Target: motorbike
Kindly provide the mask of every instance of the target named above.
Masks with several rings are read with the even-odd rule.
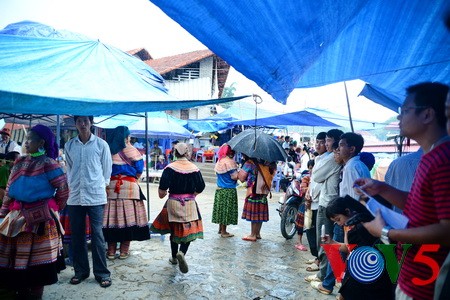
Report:
[[[284,196],[281,196],[279,201],[280,205],[279,209],[277,209],[281,218],[280,227],[281,233],[284,238],[288,239],[292,239],[296,232],[296,225],[295,223],[298,211],[303,201],[304,192],[301,186],[301,179],[293,178],[286,191]]]

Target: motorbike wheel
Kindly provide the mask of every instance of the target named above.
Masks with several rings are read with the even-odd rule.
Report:
[[[291,204],[287,204],[283,211],[281,215],[281,219],[280,226],[281,232],[284,238],[288,239],[292,239],[294,236],[296,232],[295,220],[298,212],[298,209],[296,205]]]

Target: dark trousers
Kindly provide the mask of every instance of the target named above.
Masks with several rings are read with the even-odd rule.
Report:
[[[316,226],[317,210],[312,210],[312,219],[311,226],[309,229],[305,230],[311,254],[315,257],[318,257],[317,239],[316,232]]]
[[[176,258],[176,254],[180,251],[184,253],[182,254],[186,254],[187,251],[190,244],[190,242],[186,243],[181,243],[178,251],[178,244],[172,241],[171,242],[171,253],[173,258]]]
[[[107,268],[106,259],[106,247],[102,229],[104,205],[90,206],[68,205],[68,209],[72,234],[71,238],[72,242],[73,260],[73,265],[76,276],[81,277],[89,276],[90,272],[86,238],[85,233],[86,213],[89,217],[91,226],[91,237],[93,268],[93,272],[96,279],[102,279],[110,276],[110,272]]]

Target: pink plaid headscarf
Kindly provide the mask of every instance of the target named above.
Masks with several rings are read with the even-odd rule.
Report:
[[[218,152],[218,156],[219,160],[229,155],[233,155],[234,156],[235,151],[231,149],[231,148],[228,144],[224,143],[220,148]]]

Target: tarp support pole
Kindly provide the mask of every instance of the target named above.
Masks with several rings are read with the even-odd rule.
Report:
[[[146,177],[146,185],[147,189],[146,193],[147,201],[147,213],[148,219],[150,222],[150,198],[149,193],[150,195],[149,176],[149,161],[148,156],[149,152],[148,145],[148,114],[149,113],[145,112],[145,157],[146,161],[145,163],[147,176]]]
[[[349,100],[348,93],[346,85],[346,83],[344,80],[344,86],[346,97],[347,105],[348,109],[349,119],[350,123],[351,131],[354,132],[354,129],[352,119],[350,105]]]
[[[61,133],[60,122],[60,115],[56,115],[56,140],[58,147],[58,151],[61,147],[60,142],[61,138],[60,140]],[[59,154],[58,155],[59,157]]]

